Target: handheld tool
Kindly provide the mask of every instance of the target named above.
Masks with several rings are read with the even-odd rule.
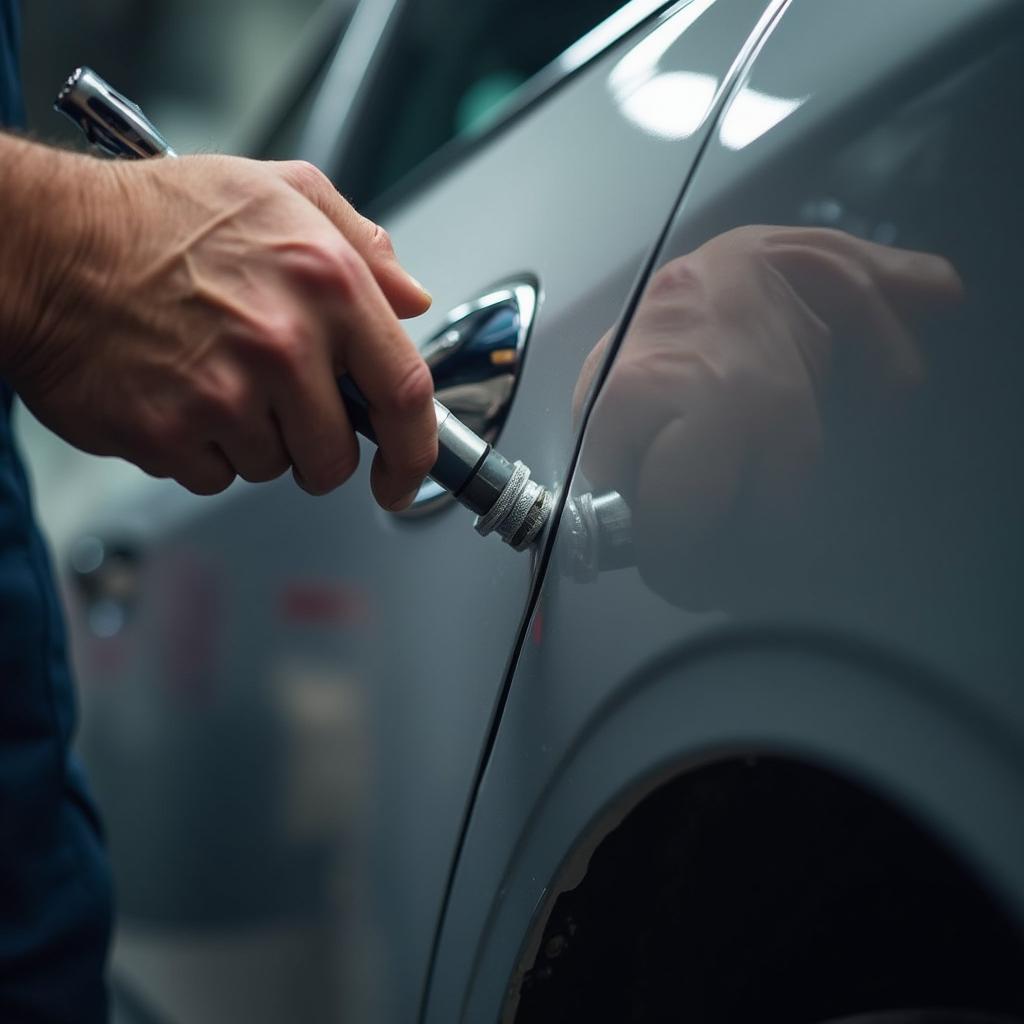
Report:
[[[438,432],[438,458],[429,475],[477,516],[475,527],[482,536],[495,532],[515,550],[526,550],[540,536],[554,506],[551,493],[531,479],[530,470],[521,462],[512,463],[452,414],[451,410],[434,400]],[[75,122],[90,142],[109,155],[131,159],[178,156],[137,105],[115,90],[88,67],[77,69],[61,89],[54,107]],[[351,378],[343,377],[337,382],[353,427],[372,442],[378,441],[371,423],[367,401]]]

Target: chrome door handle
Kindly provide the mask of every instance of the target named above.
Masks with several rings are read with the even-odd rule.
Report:
[[[491,444],[495,441],[507,417],[523,362],[524,352],[538,304],[538,288],[535,280],[525,277],[496,287],[477,299],[453,309],[447,316],[444,324],[420,349],[433,375],[436,398],[473,431]],[[405,514],[429,511],[441,506],[450,495],[432,480],[427,480]]]

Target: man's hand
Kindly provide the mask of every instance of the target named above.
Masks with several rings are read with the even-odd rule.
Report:
[[[655,591],[689,607],[728,604],[730,580],[753,575],[749,561],[755,546],[772,550],[798,526],[803,494],[828,446],[824,411],[830,395],[843,396],[843,408],[867,425],[891,399],[922,381],[926,362],[913,328],[921,314],[945,308],[960,300],[962,285],[954,268],[941,256],[873,244],[832,229],[750,226],[729,231],[659,269],[644,295],[590,421],[583,468],[594,486],[619,490],[633,509],[638,568]],[[576,389],[577,414],[606,353],[607,336],[589,356]]]
[[[174,478],[196,493],[220,492],[238,475],[253,482],[273,479],[291,466],[303,488],[321,494],[343,483],[357,467],[358,445],[337,390],[336,377],[348,373],[366,395],[380,446],[371,472],[374,496],[387,509],[407,504],[437,456],[432,376],[396,319],[421,314],[429,307],[429,295],[400,267],[384,230],[356,214],[318,170],[303,163],[266,163],[212,156],[113,164],[4,139],[13,150],[2,180],[9,205],[8,228],[18,224],[23,278],[0,294],[0,314],[7,336],[0,354],[0,368],[38,418],[77,447],[98,454],[123,456],[153,475]],[[4,270],[19,256],[3,253]]]

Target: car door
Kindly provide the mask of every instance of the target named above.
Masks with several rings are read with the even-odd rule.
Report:
[[[350,485],[323,499],[310,498],[286,480],[260,487],[237,484],[223,495],[202,503],[167,487],[105,526],[116,572],[78,619],[82,641],[83,746],[107,816],[123,921],[115,967],[172,1019],[323,1020],[410,1021],[420,1006],[455,852],[543,560],[478,537],[465,510],[443,502],[404,518],[382,512],[370,500],[364,468]],[[777,7],[754,0],[692,0],[667,6],[632,4],[589,37],[545,92],[432,179],[381,213],[400,258],[434,292],[434,310],[407,328],[423,344],[448,326],[448,312],[524,280],[536,285],[537,307],[499,447],[553,489],[565,482],[576,440],[571,397],[584,359],[625,308],[703,144],[743,48],[753,45]]]
[[[820,4],[795,0],[761,42],[724,108],[675,216],[647,288],[610,363],[590,413],[571,487],[461,851],[446,912],[426,1020],[534,1023],[590,1019],[823,1020],[894,1007],[954,1006],[1020,1016],[1024,862],[1020,587],[1022,518],[1019,289],[1022,149],[1018,132],[1024,23],[1015,3]],[[605,513],[611,486],[627,497],[632,522]]]

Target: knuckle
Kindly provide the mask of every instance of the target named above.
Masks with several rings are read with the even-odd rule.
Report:
[[[366,268],[362,258],[342,235],[338,235],[335,240],[310,242],[294,249],[289,256],[290,271],[301,281],[318,289],[322,289],[347,302],[353,301],[364,292],[366,281]]]
[[[289,467],[290,461],[283,452],[274,450],[274,446],[264,438],[252,438],[247,445],[249,456],[244,465],[236,466],[238,473],[244,480],[254,483],[263,483],[279,478]]]
[[[146,415],[140,419],[138,426],[139,437],[142,447],[151,452],[159,459],[170,453],[178,452],[188,445],[191,432],[188,417],[176,407],[168,408],[155,407],[148,410]]]
[[[286,464],[277,465],[276,463],[272,465],[268,464],[260,467],[248,467],[244,470],[239,472],[239,476],[246,481],[252,483],[264,483],[269,482],[278,478],[283,474],[288,467]]]
[[[369,243],[369,249],[371,254],[382,260],[392,260],[396,258],[394,247],[390,236],[384,228],[373,222],[367,221],[371,231]]]
[[[844,283],[850,293],[850,297],[856,301],[862,301],[870,298],[876,290],[874,280],[871,274],[862,267],[856,264],[849,264],[844,269]]]
[[[358,447],[354,441],[350,447],[335,446],[325,450],[315,464],[307,465],[296,471],[296,478],[302,487],[312,494],[321,495],[329,492],[340,486],[350,479],[357,469],[359,460]]]
[[[227,489],[235,480],[236,472],[229,462],[218,452],[210,446],[199,448],[193,448],[184,453],[178,452],[167,474],[192,493],[205,496],[217,494]]]
[[[650,286],[651,296],[660,297],[681,298],[700,293],[703,287],[700,274],[693,260],[686,255],[673,260],[663,266],[653,275]]]
[[[323,193],[326,188],[333,188],[328,178],[313,164],[304,160],[293,160],[286,163],[284,169],[286,179],[291,186],[304,195],[313,199]]]
[[[328,261],[327,266],[331,289],[339,298],[348,303],[353,302],[362,296],[366,286],[367,270],[364,261],[354,248],[346,243],[334,245],[326,254]]]
[[[815,243],[823,245],[833,245],[837,247],[844,246],[852,242],[856,243],[857,239],[845,231],[839,228],[823,226],[807,227],[795,233],[797,237],[804,236],[809,244]]]
[[[223,469],[209,469],[201,472],[189,471],[175,478],[185,487],[194,494],[202,496],[211,496],[222,492],[228,488],[235,479],[235,473],[225,466]]]
[[[764,243],[769,249],[777,245],[797,247],[812,253],[827,254],[838,259],[854,258],[864,253],[871,244],[839,228],[822,226],[804,226],[774,228],[764,236]]]
[[[243,418],[247,410],[247,389],[241,380],[229,375],[223,375],[218,377],[208,376],[199,379],[194,386],[194,398],[195,414],[203,421],[209,421],[218,424],[234,422]]]
[[[284,314],[265,324],[255,338],[255,347],[275,370],[294,377],[313,356],[316,346],[316,333],[308,320],[296,314]]]

